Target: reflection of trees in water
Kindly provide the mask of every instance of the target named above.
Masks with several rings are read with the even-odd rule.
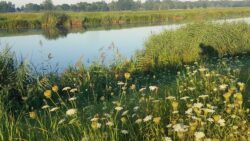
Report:
[[[54,40],[59,38],[62,37],[66,37],[69,32],[69,31],[68,29],[64,27],[59,27],[61,28],[47,28],[43,29],[43,33],[42,33],[46,39],[50,40]]]

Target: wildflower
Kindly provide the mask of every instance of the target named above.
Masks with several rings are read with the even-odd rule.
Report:
[[[128,132],[127,130],[121,130],[121,133],[125,135],[129,133]]]
[[[142,93],[143,92],[147,89],[146,88],[142,88],[138,91]]]
[[[174,111],[171,113],[176,114],[180,113],[178,112],[180,111]]]
[[[59,107],[55,107],[51,109],[50,112],[54,112],[60,109]]]
[[[123,116],[127,115],[129,111],[130,110],[127,110],[123,112],[122,115]]]
[[[105,124],[110,127],[114,126],[114,123],[110,121]]]
[[[132,109],[135,111],[137,111],[139,108],[139,106],[137,106]]]
[[[58,92],[59,88],[57,85],[55,85],[52,87],[52,91],[56,93]]]
[[[50,97],[51,99],[52,91],[51,90],[47,90],[44,92],[44,96],[49,99]]]
[[[134,122],[137,124],[140,124],[142,121],[142,119],[138,119]]]
[[[74,97],[67,99],[70,101],[75,101],[77,99],[74,95]]]
[[[120,86],[125,84],[126,83],[120,81],[116,84]]]
[[[226,93],[222,96],[224,97],[226,102],[229,102],[229,97],[230,99],[231,93],[229,92]]]
[[[96,117],[95,117],[91,119],[91,122],[96,122],[100,119]]]
[[[71,89],[71,87],[65,87],[61,90],[63,91],[67,91]]]
[[[214,115],[213,118],[215,122],[218,122],[221,118],[221,116],[219,115]]]
[[[149,86],[149,90],[152,92],[157,92],[158,91],[158,87],[156,86]]]
[[[215,111],[215,110],[207,108],[203,108],[202,110],[203,110],[205,114],[210,113],[214,113]]]
[[[77,109],[70,109],[66,111],[66,115],[71,116],[75,115],[77,113]]]
[[[203,137],[204,139],[205,135],[203,132],[195,132],[194,136],[195,134],[195,140],[197,141],[201,141]]]
[[[103,96],[99,99],[102,101],[106,100],[105,99],[105,97]]]
[[[219,90],[216,88],[214,88],[213,91],[216,92]]]
[[[164,137],[164,141],[171,141],[173,140],[169,137]]]
[[[73,93],[77,92],[77,88],[74,88],[69,91],[72,93]]]
[[[46,109],[50,107],[49,105],[46,105],[42,106],[42,109]]]
[[[176,111],[178,108],[179,103],[177,101],[173,101],[171,104],[174,111]]]
[[[243,101],[243,97],[241,93],[236,93],[234,96],[235,100],[239,101]]]
[[[133,83],[130,87],[131,90],[135,90],[136,89],[136,85],[134,84]]]
[[[22,97],[23,102],[24,101],[27,101],[28,99],[28,97]]]
[[[223,84],[219,86],[219,89],[223,91],[225,91],[228,86],[227,84]]]
[[[153,116],[151,115],[146,116],[143,120],[144,122],[148,122],[148,121],[152,120]]]
[[[65,122],[66,120],[65,119],[61,119],[58,123],[59,124],[61,124]]]
[[[211,75],[212,74],[208,73],[204,75],[207,77],[210,77]]]
[[[185,114],[191,115],[193,110],[194,109],[190,108],[186,111],[185,110]]]
[[[200,72],[204,72],[208,69],[204,68],[200,68],[199,70]]]
[[[198,97],[204,99],[210,97],[207,95],[201,95]]]
[[[245,84],[241,82],[239,82],[237,83],[240,88],[241,93],[245,88]]]
[[[188,87],[188,90],[193,91],[197,88],[194,87]]]
[[[126,80],[130,79],[130,75],[131,77],[130,73],[125,73],[124,76]]]
[[[159,123],[160,125],[161,117],[155,117],[153,120],[154,123],[158,125]]]
[[[189,127],[183,124],[177,124],[173,126],[174,131],[179,132],[185,132],[189,129],[186,129]]]
[[[184,100],[186,100],[191,97],[185,96],[179,99]]]
[[[214,119],[212,118],[208,118],[207,120],[212,123],[214,122]]]
[[[29,117],[32,119],[36,119],[37,117],[37,113],[33,111],[34,112],[29,112]]]
[[[173,96],[170,96],[166,97],[166,100],[173,100],[177,99]]]
[[[225,126],[225,120],[224,119],[220,119],[218,122],[219,125],[221,126]]]
[[[231,115],[231,118],[235,119],[236,117],[236,115]]]
[[[233,129],[236,130],[238,129],[238,126],[233,126]]]
[[[195,108],[199,108],[199,109],[203,107],[203,104],[201,103],[194,103],[193,106]]]
[[[169,124],[165,127],[170,128],[172,127],[172,124]]]
[[[96,130],[97,129],[101,128],[101,123],[96,122],[92,122],[91,127]]]
[[[128,120],[124,117],[123,118],[122,116],[121,121],[124,125],[127,121]]]
[[[115,108],[116,111],[120,111],[123,110],[123,107],[118,107],[120,106],[116,107]]]

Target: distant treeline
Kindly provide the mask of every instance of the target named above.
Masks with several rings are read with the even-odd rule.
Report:
[[[206,0],[192,1],[183,2],[174,0],[147,0],[143,3],[139,0],[136,1],[132,0],[120,0],[109,3],[103,2],[105,1],[91,3],[83,2],[78,3],[69,5],[70,4],[54,5],[52,1],[53,0],[45,0],[44,2],[39,5],[39,4],[30,3],[25,5],[21,7],[16,7],[13,3],[5,1],[1,1],[0,4],[0,12],[30,12],[51,11],[49,10],[58,11],[76,11],[74,12],[83,11],[111,11],[134,10],[156,10],[179,9],[190,9],[195,8],[218,7],[246,7],[250,6],[250,0],[236,1],[225,0],[211,1]]]

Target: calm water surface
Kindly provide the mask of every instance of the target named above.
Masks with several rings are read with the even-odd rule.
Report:
[[[105,58],[105,63],[111,63],[114,59],[114,50],[118,49],[121,55],[127,58],[131,58],[137,50],[143,49],[144,43],[152,34],[156,34],[165,30],[174,30],[184,25],[172,24],[174,25],[166,25],[154,26],[140,27],[121,29],[102,30],[88,31],[81,33],[70,33],[66,34],[62,37],[56,38],[48,37],[43,34],[39,32],[29,35],[20,34],[18,35],[9,35],[0,37],[0,48],[1,50],[6,47],[6,45],[10,46],[11,50],[15,52],[18,59],[25,59],[30,63],[37,68],[45,67],[51,66],[53,70],[57,69],[62,70],[70,65],[74,65],[78,61],[80,60],[87,66],[94,61],[98,61],[101,56]],[[227,20],[228,22],[237,21],[245,21],[250,23],[250,18],[241,18],[239,19]],[[226,20],[220,21],[218,22],[223,22]]]

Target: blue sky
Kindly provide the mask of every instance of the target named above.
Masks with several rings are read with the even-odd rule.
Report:
[[[39,4],[43,2],[45,0],[0,0],[1,1],[9,1],[13,3],[17,6],[19,6],[29,3],[37,3]],[[92,2],[101,1],[103,0],[53,0],[53,3],[56,4],[64,4],[62,3],[72,4],[80,2]],[[104,0],[104,1],[109,2],[113,1],[111,0]],[[141,0],[142,2],[145,0]]]

